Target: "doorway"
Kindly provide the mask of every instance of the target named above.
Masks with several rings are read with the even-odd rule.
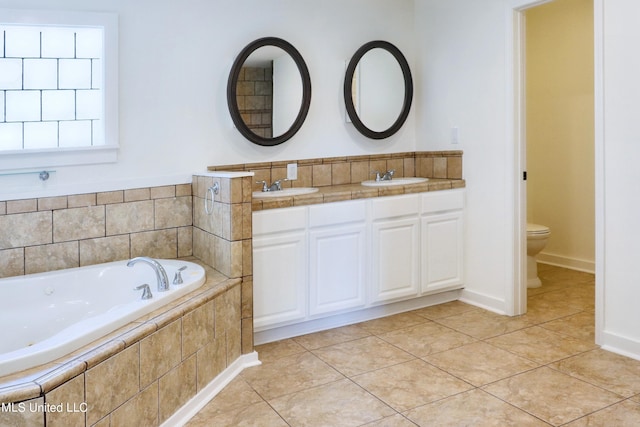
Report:
[[[540,258],[545,262],[592,273],[596,265],[597,216],[598,206],[595,200],[598,167],[597,136],[593,134],[600,117],[594,117],[594,105],[598,103],[597,80],[598,48],[594,49],[594,15],[600,0],[513,1],[514,121],[516,183],[515,188],[514,273],[513,314],[523,314],[526,310],[527,239],[526,222],[536,222],[550,227],[556,240]],[[549,20],[540,28],[540,18]],[[527,37],[539,38],[534,44]],[[577,69],[575,61],[582,63]]]

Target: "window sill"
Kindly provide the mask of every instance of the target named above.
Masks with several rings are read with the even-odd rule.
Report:
[[[28,151],[24,150],[16,151],[8,151],[0,152],[0,172],[5,171],[11,171],[30,168],[45,168],[63,166],[84,165],[89,164],[112,163],[117,161],[118,145],[109,145],[107,146],[98,146],[82,148],[70,148],[68,149],[58,148],[51,150],[38,150]]]

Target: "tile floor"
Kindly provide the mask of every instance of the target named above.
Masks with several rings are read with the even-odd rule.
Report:
[[[539,271],[544,287],[529,291],[528,314],[513,318],[501,316],[457,301],[349,326],[272,343],[257,347],[263,365],[245,370],[188,423],[188,427],[211,426],[437,426],[614,426],[640,426],[640,362],[598,349],[594,344],[594,275],[541,265]]]

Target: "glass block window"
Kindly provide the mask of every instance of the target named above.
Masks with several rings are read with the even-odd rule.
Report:
[[[0,25],[0,32],[3,40],[0,62],[0,91],[2,91],[3,113],[0,119],[0,150],[33,149],[64,147],[81,147],[105,144],[101,125],[103,100],[101,67],[103,46],[103,30],[99,28],[88,28]]]
[[[73,12],[0,10],[0,169],[94,163],[114,160],[117,147],[117,17],[112,14]],[[38,161],[25,161],[21,156],[38,153]],[[74,150],[84,152],[77,161],[72,158]],[[86,154],[92,152],[102,152],[97,157]],[[108,149],[113,150],[105,158]],[[41,153],[55,153],[47,156]]]

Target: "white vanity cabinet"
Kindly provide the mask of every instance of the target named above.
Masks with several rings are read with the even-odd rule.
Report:
[[[378,303],[418,296],[420,286],[420,194],[376,198],[371,200],[372,222],[372,276],[370,302]]]
[[[463,223],[464,189],[401,195],[259,211],[253,213],[253,240],[254,328],[259,343],[351,323],[454,299],[463,284]]]
[[[253,214],[253,271],[254,327],[258,330],[264,327],[295,322],[304,319],[307,315],[307,290],[306,283],[308,274],[307,237],[307,211],[303,206],[283,209],[265,210]]]
[[[357,200],[309,206],[309,274],[309,313],[311,317],[324,315],[334,312],[362,307],[366,304],[365,288],[368,276],[367,269],[366,200]]]
[[[428,294],[461,287],[463,283],[463,222],[464,190],[453,190],[422,194],[421,221],[421,294]]]

